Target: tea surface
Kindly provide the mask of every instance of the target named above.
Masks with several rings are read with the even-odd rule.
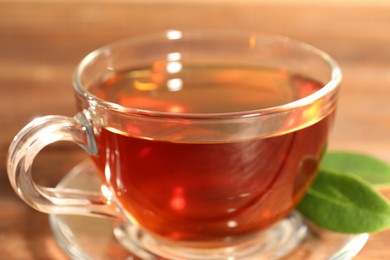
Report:
[[[128,107],[154,111],[178,113],[219,113],[248,111],[282,105],[311,94],[320,88],[322,84],[297,75],[290,75],[284,70],[277,70],[260,67],[205,66],[188,66],[181,68],[181,63],[169,63],[157,62],[150,68],[133,70],[120,73],[108,74],[102,83],[93,87],[89,90],[99,98]],[[177,73],[169,73],[169,69],[172,64],[176,64]]]

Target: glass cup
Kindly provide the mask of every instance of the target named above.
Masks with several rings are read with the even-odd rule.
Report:
[[[74,73],[73,84],[78,112],[75,117],[45,116],[34,120],[18,133],[11,145],[8,158],[8,174],[13,188],[24,201],[37,210],[52,214],[71,214],[106,217],[117,220],[116,235],[123,244],[141,258],[194,259],[251,259],[287,254],[303,237],[297,233],[303,225],[293,211],[313,179],[327,144],[328,133],[334,118],[341,73],[335,61],[325,53],[309,45],[281,36],[235,31],[182,31],[170,30],[162,33],[121,41],[96,50],[83,59]],[[34,183],[31,172],[33,159],[43,147],[58,141],[68,141],[76,143],[88,153],[102,182],[101,192],[42,187]]]

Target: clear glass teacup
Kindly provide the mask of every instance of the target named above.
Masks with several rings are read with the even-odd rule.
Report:
[[[176,259],[255,259],[272,254],[278,257],[291,249],[301,237],[294,233],[302,223],[291,219],[291,214],[313,179],[326,146],[329,131],[333,122],[341,73],[335,61],[325,53],[304,43],[280,36],[234,31],[171,31],[117,42],[96,50],[83,59],[75,71],[73,82],[78,113],[75,117],[48,116],[35,119],[17,134],[9,150],[8,172],[11,183],[18,195],[36,210],[53,214],[70,214],[107,217],[117,220],[124,246],[132,243],[141,250],[140,257]],[[57,141],[70,141],[78,144],[89,154],[103,183],[99,194],[79,190],[41,187],[35,184],[31,174],[32,161],[42,148]],[[278,240],[289,240],[287,248],[278,247]]]

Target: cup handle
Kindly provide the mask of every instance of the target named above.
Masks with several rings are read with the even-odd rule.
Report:
[[[102,195],[101,193],[70,189],[63,189],[46,187],[38,185],[33,181],[31,170],[33,161],[36,156],[45,146],[58,141],[70,141],[76,143],[91,155],[97,155],[97,147],[92,127],[88,120],[83,113],[78,113],[74,118],[62,116],[48,116],[37,118],[24,127],[15,137],[9,149],[7,161],[7,169],[10,182],[13,188],[20,198],[32,207],[39,211],[52,214],[67,214],[109,217],[124,221],[123,215],[118,207],[107,198]]]

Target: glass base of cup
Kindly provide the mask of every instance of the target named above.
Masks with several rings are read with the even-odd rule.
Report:
[[[233,246],[216,248],[194,248],[172,245],[159,240],[136,226],[130,225],[119,225],[114,230],[115,237],[127,249],[143,259],[169,259],[173,260],[192,259],[201,260],[205,259],[209,260],[220,259],[277,259],[292,252],[307,234],[307,227],[299,213],[293,212],[285,219],[266,230],[258,234],[243,242]]]
[[[339,234],[328,231],[313,225],[303,218],[297,212],[293,212],[290,216],[268,230],[261,233],[257,239],[253,239],[250,243],[238,248],[211,251],[191,251],[180,251],[181,259],[192,259],[183,256],[191,252],[193,259],[212,259],[210,253],[219,255],[221,259],[275,259],[288,260],[292,259],[301,260],[341,260],[352,259],[364,246],[369,236],[367,234],[351,235]],[[116,259],[173,259],[165,257],[156,257],[161,250],[169,250],[163,254],[170,253],[169,249],[177,252],[176,248],[167,248],[165,244],[150,240],[151,238],[136,227],[130,225],[120,226],[116,222],[109,219],[70,215],[57,215],[51,214],[50,223],[53,234],[57,242],[65,252],[73,259],[97,260]],[[61,181],[57,186],[61,188],[75,188],[99,192],[101,184],[93,164],[88,160],[74,167]],[[240,249],[240,254],[235,253],[237,257],[231,255],[232,251]],[[150,243],[145,247],[141,247],[142,243]],[[243,257],[249,255],[258,257]],[[263,239],[267,238],[266,244]]]

